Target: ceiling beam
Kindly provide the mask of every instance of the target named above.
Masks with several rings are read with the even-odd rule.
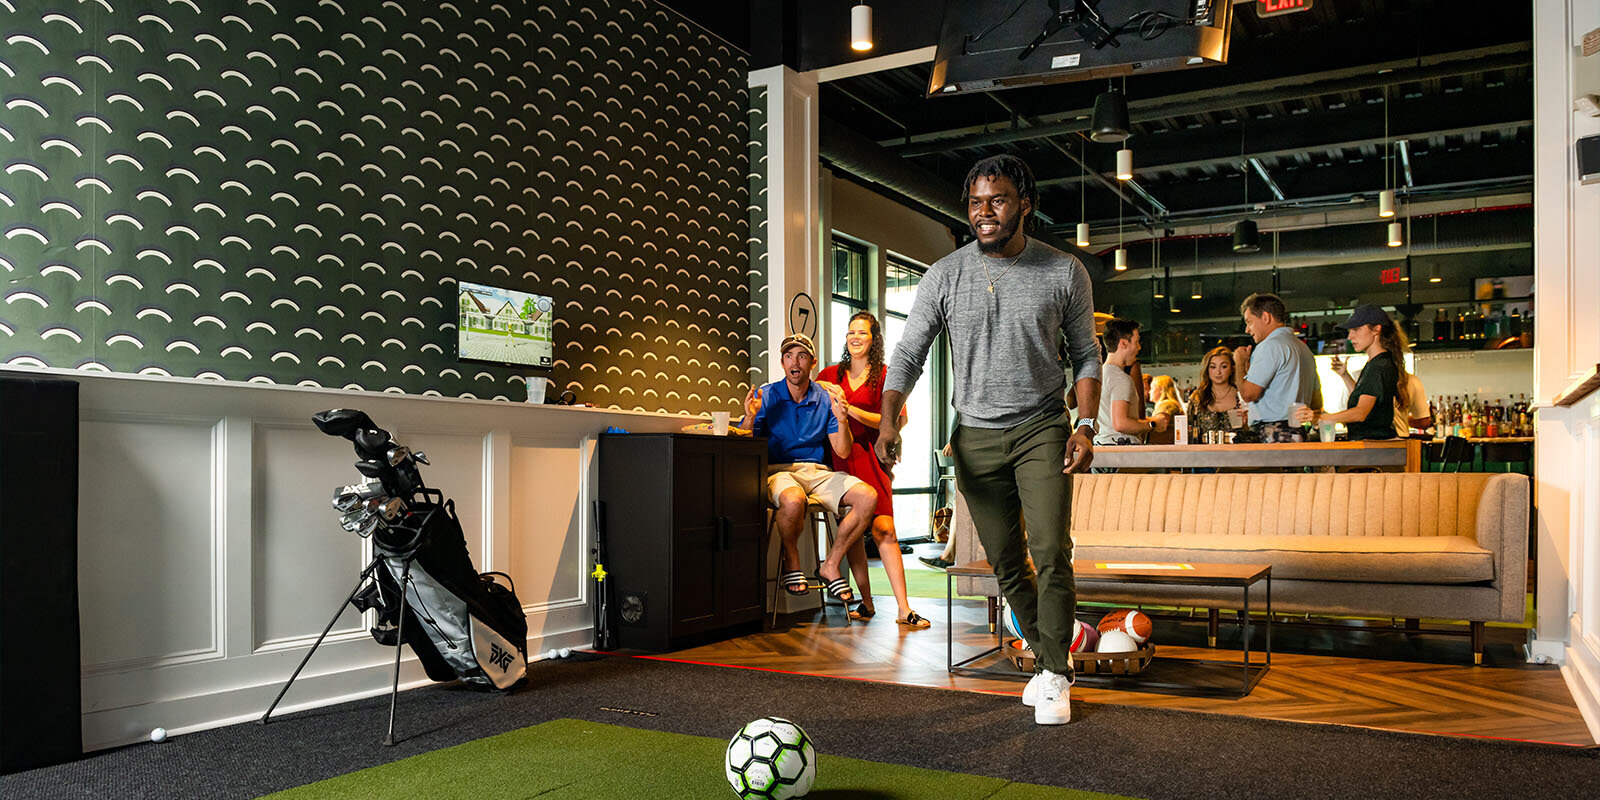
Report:
[[[1185,115],[1198,115],[1327,94],[1351,92],[1531,65],[1531,43],[1524,42],[1443,54],[1423,59],[1381,63],[1343,70],[1290,76],[1238,85],[1223,91],[1214,89],[1129,102],[1130,123],[1136,124]],[[884,142],[886,147],[904,158],[942,153],[955,149],[992,146],[1087,131],[1093,109],[1083,108],[1050,115],[1035,126],[980,133],[937,132],[912,136],[909,144],[900,141]]]

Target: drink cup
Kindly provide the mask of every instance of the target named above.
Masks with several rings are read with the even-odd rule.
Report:
[[[1319,437],[1321,442],[1335,442],[1335,423],[1323,422],[1319,426]]]
[[[527,386],[527,402],[535,404],[543,404],[545,400],[546,388],[548,382],[548,378],[541,376],[527,376],[525,379]]]
[[[1291,426],[1300,426],[1305,424],[1302,420],[1302,416],[1307,407],[1305,403],[1296,402],[1292,405],[1290,417],[1288,421]]]
[[[1228,427],[1236,429],[1241,428],[1245,426],[1246,414],[1245,410],[1241,408],[1230,409],[1226,412]]]
[[[713,433],[718,436],[726,436],[729,431],[730,412],[724,411],[714,411],[711,415],[712,417]]]

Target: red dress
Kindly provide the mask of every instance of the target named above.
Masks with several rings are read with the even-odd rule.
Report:
[[[852,418],[849,423],[853,443],[849,458],[843,459],[830,453],[835,471],[845,471],[871,486],[878,494],[876,515],[893,516],[891,481],[875,455],[874,448],[879,433],[878,429],[867,426]],[[880,413],[882,405],[882,387],[886,377],[886,367],[882,368],[876,382],[864,378],[861,385],[851,388],[847,375],[842,375],[839,364],[822,369],[816,380],[835,383],[843,389],[846,398],[851,405],[872,413]]]

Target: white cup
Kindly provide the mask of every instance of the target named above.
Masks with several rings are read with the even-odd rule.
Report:
[[[1335,427],[1335,423],[1327,422],[1323,422],[1319,424],[1319,435],[1320,441],[1326,443],[1336,441]]]
[[[718,436],[726,436],[729,431],[730,412],[726,411],[711,411],[712,423],[712,432]]]
[[[1304,403],[1297,402],[1291,405],[1291,412],[1287,421],[1290,426],[1300,426],[1306,423],[1301,423],[1301,417],[1302,413],[1308,406]]]
[[[545,400],[546,388],[548,382],[548,378],[541,376],[526,376],[525,379],[527,387],[527,402],[535,404],[543,404]]]

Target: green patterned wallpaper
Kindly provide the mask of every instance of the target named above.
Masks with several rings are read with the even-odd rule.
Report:
[[[768,161],[766,151],[768,135],[766,118],[767,102],[765,87],[750,88],[749,129],[749,250],[750,256],[748,313],[750,362],[748,380],[751,386],[769,382],[767,328],[768,250],[766,240],[766,226],[768,219]]]
[[[0,362],[425,394],[523,399],[517,368],[457,361],[454,353],[457,279],[554,296],[555,382],[599,406],[693,412],[728,406],[743,396],[750,355],[750,125],[745,56],[649,0],[594,2],[440,2],[108,0],[0,1]]]

